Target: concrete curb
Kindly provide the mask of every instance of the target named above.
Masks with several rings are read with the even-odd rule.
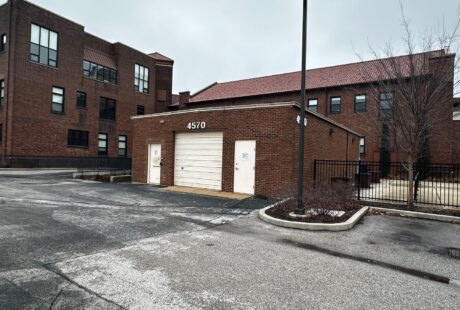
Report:
[[[443,215],[425,213],[412,211],[399,210],[395,209],[390,209],[375,207],[371,207],[371,210],[390,213],[395,213],[400,215],[403,216],[415,218],[431,220],[444,222],[455,223],[460,224],[460,217],[458,217]]]
[[[276,206],[284,202],[279,202],[275,204],[265,208],[259,211],[259,217],[261,220],[274,225],[282,227],[289,228],[304,230],[317,231],[343,231],[352,229],[361,218],[366,214],[370,207],[363,207],[357,212],[349,219],[345,222],[341,223],[328,224],[318,223],[311,223],[297,222],[278,219],[270,216],[266,214],[267,210]]]

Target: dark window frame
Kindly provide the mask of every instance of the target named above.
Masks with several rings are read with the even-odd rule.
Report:
[[[76,107],[79,109],[86,109],[87,107],[87,93],[82,91],[77,91],[76,94]],[[83,103],[82,98],[84,98],[84,102]]]
[[[50,29],[46,27],[40,25],[36,23],[31,23],[30,32],[30,56],[29,58],[31,62],[50,67],[54,68],[58,68],[59,60],[58,54],[59,46],[59,32]],[[41,36],[42,32],[41,29],[45,29],[49,32],[47,46],[41,45]],[[32,41],[32,30],[33,26],[39,27],[39,33],[38,44],[33,42]],[[56,49],[51,48],[50,45],[51,37],[51,33],[56,34]],[[41,61],[42,52],[46,52],[46,63],[42,62]],[[55,58],[50,57],[51,52],[56,53]],[[34,52],[33,47],[37,47],[37,53]],[[35,61],[34,57],[38,57]]]
[[[330,97],[329,108],[330,115],[331,114],[341,114],[342,110],[342,97],[340,96],[332,96],[334,97]],[[334,99],[339,99],[339,104],[333,104]],[[334,111],[333,108],[333,106],[337,106],[339,107],[338,111]]]
[[[136,63],[134,69],[134,87],[135,91],[141,93],[145,94],[149,94],[150,88],[149,82],[150,80],[150,68],[146,66]],[[139,67],[139,73],[137,76],[136,72],[136,68]],[[140,87],[142,85],[144,85],[141,91]],[[146,71],[147,73],[147,78],[146,75]],[[145,87],[146,84],[147,87]]]
[[[83,60],[83,76],[87,78],[99,81],[113,85],[118,85],[118,70],[111,68],[92,62],[88,60]],[[92,70],[95,69],[95,71]],[[108,79],[105,78],[108,77]]]
[[[5,80],[3,79],[4,80],[0,80],[0,108],[1,110],[5,102]]]
[[[55,86],[55,84],[52,88],[51,112],[54,114],[64,114],[65,110],[65,88],[59,86]],[[61,96],[62,98],[62,103],[56,102],[54,102],[54,98],[55,94],[57,96]],[[59,111],[54,110],[54,105],[61,105],[62,109],[63,110]],[[60,89],[62,90],[62,94],[58,93],[55,93],[55,89]]]
[[[2,144],[3,140],[3,125],[4,124],[0,123],[0,144]]]
[[[309,100],[308,98],[307,105],[308,109],[309,109],[315,112],[318,112],[318,108],[319,102],[318,98],[310,98]],[[310,103],[312,101],[316,101],[316,105],[311,106]],[[315,107],[315,109],[310,109],[313,107]]]
[[[365,155],[366,153],[366,139],[365,137],[361,137],[359,141],[359,149],[360,155]],[[360,143],[363,142],[363,144]]]
[[[106,133],[99,133],[98,136],[98,155],[101,156],[108,156],[108,134]],[[102,147],[102,152],[101,149],[100,142],[105,142],[105,147]],[[101,136],[106,136],[102,138],[101,137]]]
[[[116,121],[116,100],[114,99],[109,98],[105,97],[100,97],[99,118],[101,120],[112,121]],[[110,104],[113,103],[113,108],[108,105]]]
[[[392,92],[380,92],[379,94],[378,111],[379,115],[378,116],[380,120],[389,120],[393,118],[393,108],[392,108],[394,100],[394,93]],[[390,108],[388,108],[382,109],[382,105],[383,101],[389,103]],[[385,99],[382,99],[383,95],[387,95]],[[388,94],[391,95],[391,99],[388,99]]]
[[[7,41],[7,34],[5,33],[0,35],[0,53],[6,51]]]
[[[137,105],[137,109],[136,112],[138,116],[141,115],[145,115],[145,106],[141,105]]]
[[[354,112],[357,113],[363,113],[367,111],[367,94],[358,94],[354,96]],[[362,103],[358,103],[357,101],[358,97],[361,97],[364,96],[364,102]],[[365,107],[362,109],[358,109],[358,104],[361,104]]]
[[[118,138],[118,156],[121,157],[127,157],[128,144],[128,139],[127,135],[119,135]],[[124,143],[124,148],[120,148],[120,143]],[[124,154],[120,154],[121,150],[124,150]],[[119,138],[124,138],[124,141],[123,141]]]
[[[80,130],[68,129],[67,134],[67,145],[68,147],[79,148],[88,148],[89,146],[89,132]]]

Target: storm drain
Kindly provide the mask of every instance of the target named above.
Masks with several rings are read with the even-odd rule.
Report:
[[[460,259],[460,249],[456,248],[449,248],[448,251],[449,256],[453,258]]]

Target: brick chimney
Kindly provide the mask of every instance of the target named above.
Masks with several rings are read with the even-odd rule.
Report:
[[[190,101],[190,91],[179,92],[179,109],[182,109],[186,107],[186,106]]]

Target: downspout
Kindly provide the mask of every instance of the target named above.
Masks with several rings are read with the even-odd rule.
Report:
[[[13,1],[9,0],[9,34],[7,40],[8,47],[7,64],[7,71],[5,79],[7,86],[6,85],[7,91],[7,101],[5,105],[5,132],[3,161],[6,163],[6,157],[8,152],[9,132],[9,112],[10,104],[12,104],[11,91],[12,87],[11,86],[13,83],[11,78],[10,80],[11,61],[12,45],[16,40],[12,40],[12,27],[13,5]]]

